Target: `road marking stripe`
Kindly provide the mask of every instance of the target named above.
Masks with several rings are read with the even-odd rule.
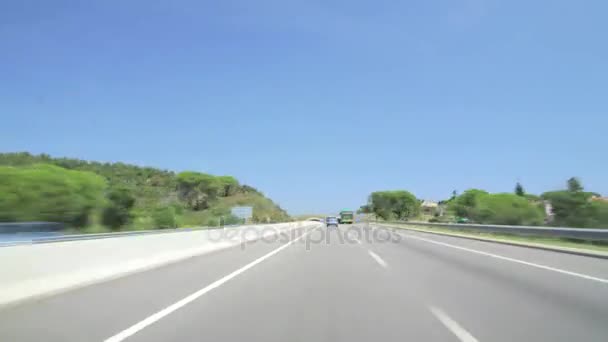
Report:
[[[368,250],[368,254],[381,266],[385,268],[389,267],[388,266],[388,265],[382,258],[372,251],[370,250]]]
[[[105,342],[120,342],[142,330],[148,326],[156,322],[197,299],[205,294],[218,287],[267,259],[273,256],[294,243],[300,240],[310,233],[310,231],[297,238],[281,246],[259,258],[248,264],[219,279],[199,290],[173,304],[150,316],[117,334],[105,340]]]
[[[518,259],[512,258],[490,253],[472,249],[454,245],[429,239],[407,234],[400,233],[401,236],[443,246],[465,251],[498,259],[508,261],[525,265],[537,268],[556,272],[589,280],[600,282],[608,285],[608,279],[601,278],[579,273],[565,270],[540,264],[533,263]]]
[[[461,342],[477,342],[479,341],[460,325],[450,317],[446,313],[440,309],[435,307],[429,307],[430,310],[442,324],[448,328]]]

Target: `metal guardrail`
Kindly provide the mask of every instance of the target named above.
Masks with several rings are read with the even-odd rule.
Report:
[[[608,241],[608,229],[594,228],[593,229],[587,228],[547,227],[527,226],[495,225],[469,224],[445,223],[433,223],[425,222],[405,221],[393,222],[384,222],[388,224],[396,224],[416,226],[444,228],[456,231],[473,231],[480,232],[497,233],[522,236],[529,236],[573,239],[589,241]]]
[[[196,228],[185,228],[163,229],[147,230],[135,231],[117,232],[88,234],[73,234],[57,235],[37,237],[24,237],[23,239],[14,241],[0,242],[0,247],[5,247],[19,245],[23,245],[47,243],[83,240],[89,240],[133,236],[153,234],[160,234],[192,231],[199,230],[208,230],[222,228],[220,227],[198,227]]]
[[[158,229],[134,231],[114,232],[90,234],[72,234],[38,237],[28,238],[18,241],[9,241],[4,243],[0,242],[0,247],[6,247],[10,246],[47,243],[84,240],[91,240],[98,239],[122,237],[155,234],[162,234],[194,231],[207,230],[214,230],[235,227],[243,227],[243,225],[226,225],[228,226],[209,227],[205,226],[188,228],[180,228]],[[18,233],[24,233],[22,231]]]
[[[65,228],[64,224],[55,222],[9,222],[5,223],[0,223],[0,233],[4,234],[5,233],[9,234],[14,233],[29,233],[33,232],[37,233],[42,232],[56,232],[64,229]]]
[[[208,230],[222,228],[224,227],[198,227],[196,228],[179,228],[165,229],[145,230],[137,231],[115,232],[107,233],[85,234],[69,234],[56,236],[37,238],[32,240],[33,244],[41,243],[58,242],[66,241],[87,240],[121,237],[154,234],[159,234],[183,232],[202,230]]]

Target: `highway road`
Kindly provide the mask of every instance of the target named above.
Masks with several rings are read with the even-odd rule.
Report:
[[[259,241],[209,254],[61,294],[0,309],[0,341],[226,341],[524,341],[608,341],[608,260],[408,231],[394,232],[362,224],[335,229],[317,228],[277,241]]]

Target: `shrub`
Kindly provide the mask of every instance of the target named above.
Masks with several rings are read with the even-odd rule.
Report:
[[[520,225],[542,225],[544,221],[544,213],[539,207],[529,202],[526,198],[514,194],[506,193],[501,194],[490,194],[479,197],[479,201],[473,212],[471,219],[477,222],[491,224]]]
[[[156,228],[162,229],[165,228],[177,228],[177,219],[176,221],[175,211],[173,207],[166,207],[164,208],[160,208],[155,211],[153,215],[153,218]]]
[[[107,196],[108,200],[108,205],[104,209],[102,215],[102,224],[115,230],[126,225],[131,222],[132,218],[131,210],[135,203],[135,199],[131,194],[129,190],[122,188],[112,190]]]
[[[0,221],[45,221],[60,222],[72,227],[81,228],[89,224],[92,213],[99,210],[104,203],[103,194],[106,184],[104,178],[88,172],[69,170],[56,166],[41,164],[24,167],[0,167]]]

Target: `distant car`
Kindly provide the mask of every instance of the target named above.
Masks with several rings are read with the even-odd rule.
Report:
[[[460,217],[458,219],[457,217],[456,223],[465,224],[463,223],[468,223],[471,221],[468,218]]]
[[[338,219],[335,217],[327,217],[325,220],[327,228],[328,227],[333,226],[338,227],[339,223]]]

